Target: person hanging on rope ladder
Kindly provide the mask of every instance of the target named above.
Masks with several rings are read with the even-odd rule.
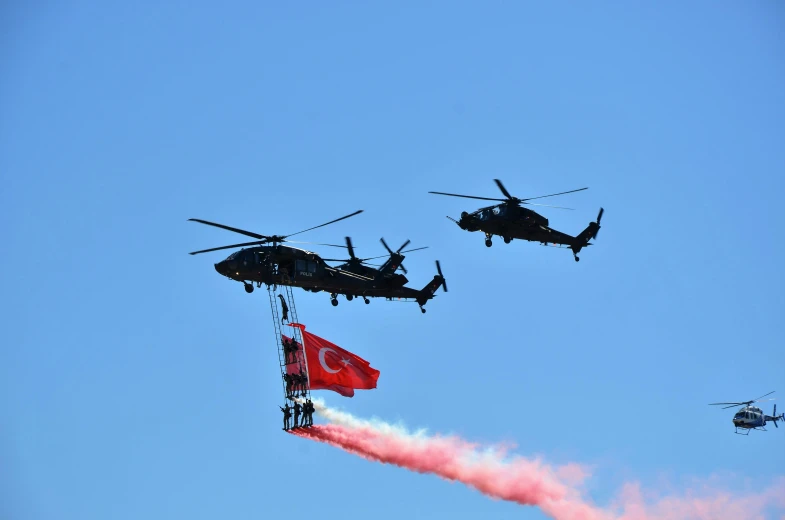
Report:
[[[282,309],[282,313],[283,315],[281,321],[282,325],[285,321],[289,322],[288,315],[288,307],[285,300],[283,295],[279,293],[278,296],[280,298]]]

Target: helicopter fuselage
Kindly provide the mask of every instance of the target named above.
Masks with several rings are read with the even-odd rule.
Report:
[[[470,232],[481,231],[485,233],[485,245],[490,248],[492,244],[492,236],[497,235],[502,237],[505,243],[510,243],[514,238],[549,245],[567,246],[573,251],[576,261],[579,260],[577,253],[584,247],[591,245],[589,241],[595,237],[600,228],[599,222],[593,222],[577,236],[572,236],[549,227],[548,219],[532,210],[509,203],[503,203],[497,205],[485,207],[471,213],[462,212],[460,220],[456,221],[459,227]],[[603,210],[598,215],[598,221],[600,220]]]
[[[415,299],[421,306],[428,300],[434,297],[433,293],[442,280],[438,275],[424,288],[420,290],[403,286],[408,281],[404,275],[394,274],[388,277],[379,272],[378,276],[365,276],[350,271],[329,266],[317,253],[284,245],[259,246],[238,250],[224,260],[215,264],[215,270],[222,275],[246,285],[246,291],[251,292],[254,284],[277,285],[299,287],[312,292],[328,291],[333,297],[333,305],[338,304],[334,296],[341,294],[352,300],[354,296],[366,298],[377,297]]]
[[[752,429],[764,426],[765,424],[765,415],[760,408],[752,406],[747,406],[738,411],[734,416],[732,421],[735,427],[739,428]]]
[[[530,209],[504,203],[483,208],[470,213],[462,212],[458,224],[461,228],[471,232],[480,231],[494,235],[506,237],[525,239],[529,240],[534,235],[543,227],[547,228],[549,224],[548,219]]]

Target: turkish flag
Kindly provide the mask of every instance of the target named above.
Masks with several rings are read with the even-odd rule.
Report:
[[[375,389],[380,372],[370,366],[369,362],[350,352],[320,337],[305,331],[305,325],[293,323],[288,326],[300,328],[302,334],[308,374],[308,386],[309,390],[325,389],[334,391],[346,397],[353,397],[355,389]]]

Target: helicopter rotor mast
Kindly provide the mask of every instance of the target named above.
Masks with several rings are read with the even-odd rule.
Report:
[[[320,245],[334,247],[348,248],[343,245],[291,241],[286,238],[308,231],[329,225],[353,216],[363,212],[365,210],[358,210],[358,211],[323,224],[316,226],[287,235],[279,235],[267,236],[244,230],[200,219],[188,219],[188,220],[223,229],[237,233],[257,239],[257,241],[218,247],[189,253],[192,255],[219,250],[272,243],[273,245],[284,242]]]

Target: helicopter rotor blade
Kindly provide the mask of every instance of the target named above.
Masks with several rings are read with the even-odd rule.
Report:
[[[389,247],[383,238],[383,237],[379,239],[385,248],[389,253],[391,256],[393,253],[393,252]]]
[[[512,200],[514,199],[507,190],[499,179],[494,179],[495,182],[500,190],[505,196],[508,200]]]
[[[548,195],[528,198],[522,199],[520,199],[521,202],[525,201],[538,199],[555,196],[565,194],[581,191],[588,189],[588,187],[584,187],[579,189],[562,192]]]
[[[352,244],[351,238],[347,236],[345,239],[349,254],[351,259],[355,259],[356,258],[354,252]]]
[[[752,401],[752,402],[756,402],[760,400],[763,397],[765,397],[775,392],[776,391],[772,391],[757,398]],[[769,400],[771,400],[770,398]]]
[[[599,227],[604,212],[604,208],[601,207],[598,214],[597,218],[596,223]],[[592,239],[596,240],[599,232],[598,228],[593,235]]]
[[[410,243],[410,241],[411,240],[407,239],[402,246],[400,246],[396,252],[396,253],[400,254],[404,247]]]
[[[356,215],[363,212],[365,210],[358,210],[358,211],[331,221],[320,225],[316,226],[284,236],[283,238],[286,238],[315,229],[326,226],[328,225],[345,219]]]
[[[436,263],[437,271],[439,275],[442,279],[442,287],[445,293],[448,292],[446,282],[446,280],[443,275],[440,264],[439,260],[436,260]]]
[[[389,255],[380,255],[378,256],[359,259],[362,262],[369,260],[387,257]],[[407,253],[428,248],[430,246],[425,246],[423,247],[417,248],[399,252],[402,253]]]
[[[306,244],[317,245],[334,247],[347,249],[347,246],[345,245],[330,244],[322,243],[305,242],[301,241],[288,241],[287,239],[286,243],[293,244]]]
[[[266,236],[236,228],[200,219],[194,219],[192,218],[188,220],[216,227],[238,233],[261,240],[270,240],[271,237]]]
[[[557,209],[574,210],[574,208],[561,207],[557,206],[543,204],[533,203],[523,202],[523,204],[537,206],[555,208]]]
[[[404,264],[400,264],[398,267],[405,273],[403,274],[408,274],[408,270],[402,265]]]
[[[378,256],[365,258],[359,259],[357,259],[361,262],[365,262],[365,261],[374,259],[383,258],[387,257],[389,255],[380,255]]]
[[[224,246],[197,251],[189,253],[190,255],[194,255],[209,252],[227,249],[242,247],[262,244],[267,241],[254,241],[256,242],[251,242]]]
[[[466,198],[484,200],[497,201],[504,202],[508,200],[506,199],[492,198],[473,196],[464,195],[456,194],[441,192],[429,191],[428,193],[445,195],[448,196],[452,196]]]

